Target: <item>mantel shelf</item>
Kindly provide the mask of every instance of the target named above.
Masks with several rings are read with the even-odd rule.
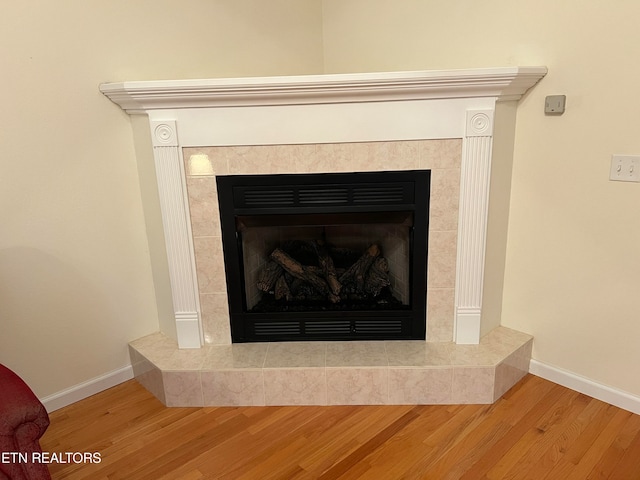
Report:
[[[517,100],[547,73],[547,67],[504,67],[477,69],[320,75],[300,76],[140,81],[105,83],[100,86],[100,91],[129,114],[144,113],[151,110],[218,107],[317,104],[330,103],[443,99],[479,97],[493,97],[500,101]]]

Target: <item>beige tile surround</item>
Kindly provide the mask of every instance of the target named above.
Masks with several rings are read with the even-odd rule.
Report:
[[[160,333],[141,338],[129,344],[135,378],[168,406],[340,405],[407,404],[440,404],[493,403],[528,372],[533,337],[504,327],[498,327],[482,338],[479,345],[459,345],[449,342],[402,341],[250,343],[226,345],[208,345],[198,350],[180,350],[174,341]]]
[[[429,233],[427,308],[427,342],[447,342],[453,339],[454,296],[459,192],[462,139],[432,140],[322,144],[213,147],[183,149],[202,318],[205,342],[209,344],[229,344],[230,338],[220,225],[215,175],[294,173],[336,173],[340,172],[431,169],[431,177]]]

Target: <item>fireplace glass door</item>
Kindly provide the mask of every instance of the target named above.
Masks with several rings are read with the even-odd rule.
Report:
[[[429,171],[302,175],[234,176],[218,177],[218,185],[232,334],[233,342],[257,341],[383,339],[424,339],[426,317],[426,267]]]

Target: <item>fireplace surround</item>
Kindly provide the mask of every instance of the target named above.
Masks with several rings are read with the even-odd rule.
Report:
[[[387,390],[372,403],[491,402],[526,372],[531,346],[531,337],[499,327],[500,270],[506,227],[509,181],[508,174],[517,100],[547,73],[545,67],[509,67],[488,69],[232,79],[126,82],[101,85],[101,91],[136,119],[148,117],[150,137],[140,128],[147,120],[134,121],[140,164],[153,161],[160,205],[148,197],[144,207],[150,223],[161,214],[166,252],[151,246],[151,254],[158,264],[165,262],[173,310],[173,318],[160,318],[160,333],[131,343],[135,375],[169,405],[314,403],[316,397],[333,404],[354,401],[329,399],[338,377],[345,392],[364,383]],[[250,344],[232,345],[219,218],[217,214],[216,178],[231,175],[293,174],[394,171],[430,169],[432,190],[429,216],[426,341],[403,343],[372,342],[368,348],[355,341],[343,354],[341,345],[318,344],[317,360],[291,361],[292,351],[309,353],[308,348],[295,342],[286,348],[275,342],[263,350]],[[283,392],[298,390],[310,379],[325,392],[290,401],[282,398]],[[438,395],[408,391],[426,379],[437,382]],[[237,393],[238,383],[263,391],[252,398]],[[354,359],[350,356],[382,348],[379,356]],[[256,361],[237,362],[248,347]],[[156,275],[157,290],[164,290],[163,275]],[[227,391],[233,400],[218,399],[220,390]],[[489,219],[489,201],[497,202]]]
[[[183,148],[222,147],[333,145],[356,142],[387,142],[425,140],[461,139],[460,190],[455,275],[455,303],[451,337],[458,343],[478,343],[480,336],[499,324],[499,319],[482,318],[482,309],[490,180],[496,110],[504,111],[506,136],[513,135],[514,109],[509,107],[546,74],[545,67],[506,67],[483,69],[255,78],[130,82],[103,84],[100,90],[130,115],[148,115],[159,193],[174,314],[172,321],[161,321],[161,329],[176,340],[181,348],[199,348],[206,340],[202,324],[194,241],[192,236],[186,192]],[[365,162],[363,170],[384,169],[377,165]],[[320,163],[312,161],[305,169],[315,169]],[[260,174],[264,165],[249,165]],[[339,169],[352,169],[354,165],[342,164]],[[149,137],[136,139],[145,144]]]

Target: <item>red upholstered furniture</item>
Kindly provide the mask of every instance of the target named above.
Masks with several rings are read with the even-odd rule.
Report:
[[[41,452],[39,440],[49,425],[49,418],[45,408],[25,382],[12,371],[6,367],[0,364],[0,480],[38,480],[51,478],[46,464],[31,461],[33,452]]]

